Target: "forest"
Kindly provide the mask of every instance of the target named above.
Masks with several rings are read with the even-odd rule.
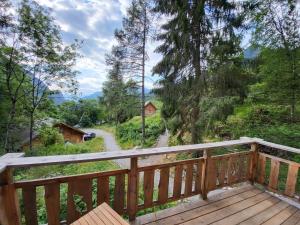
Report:
[[[79,78],[88,80],[89,76],[76,69],[77,62],[84,57],[81,50],[88,44],[79,38],[68,44],[64,41],[64,32],[57,22],[50,9],[34,0],[0,0],[0,156],[6,153],[25,152],[25,156],[44,156],[102,152],[107,149],[104,138],[99,136],[79,143],[69,143],[54,124],[64,123],[76,130],[89,130],[105,132],[115,138],[121,150],[147,148],[155,147],[160,136],[168,134],[167,145],[172,146],[238,139],[242,137],[257,137],[271,142],[300,149],[300,3],[296,0],[243,0],[239,1],[221,0],[131,0],[119,25],[112,34],[111,49],[103,56],[106,67],[105,80],[101,74],[96,74],[103,84],[97,90],[101,95],[91,99],[83,98],[77,93],[80,91]],[[16,181],[120,169],[120,165],[113,160],[78,164],[55,165],[26,169],[16,169],[13,174]],[[43,190],[39,186],[36,190],[37,213],[38,221],[44,225],[47,221]],[[66,219],[67,211],[67,185],[63,184],[59,190],[62,197],[61,202],[60,220]],[[155,105],[155,114],[147,115],[144,107],[148,101]],[[154,53],[161,56],[154,66],[147,64]],[[284,158],[300,162],[299,154],[285,154]],[[115,183],[115,178],[108,180],[109,195],[113,195],[112,187]],[[155,207],[138,212],[143,214],[169,205]],[[176,159],[189,159],[198,155],[179,155]],[[154,80],[150,92],[146,82],[149,77]],[[96,205],[96,188],[92,194],[94,207]],[[280,178],[287,176],[288,169],[285,164],[284,175],[280,174]],[[148,47],[153,43],[157,43],[154,50]],[[39,137],[39,145],[34,145],[36,137]],[[300,178],[295,181],[300,189]],[[140,194],[139,200],[144,200],[144,195]],[[80,208],[82,204],[80,197],[78,201]],[[270,171],[270,161],[266,169]],[[279,184],[284,187],[284,181]]]
[[[167,128],[171,134],[171,143],[175,145],[205,142],[211,140],[224,140],[238,138],[242,136],[257,137],[270,141],[300,148],[300,34],[299,5],[296,0],[289,1],[273,0],[237,1],[153,1],[133,0],[128,9],[120,28],[116,28],[114,35],[116,43],[106,55],[107,77],[103,84],[101,97],[92,100],[75,98],[56,105],[54,99],[57,94],[70,93],[75,97],[78,90],[77,72],[74,68],[84,42],[76,39],[71,45],[64,45],[60,29],[48,9],[31,0],[15,2],[5,0],[0,2],[0,58],[1,91],[0,96],[0,115],[2,119],[0,125],[0,148],[2,153],[19,151],[22,141],[29,138],[30,146],[35,133],[46,128],[50,121],[63,121],[73,126],[88,127],[105,125],[114,129],[121,142],[136,140],[134,145],[151,147],[153,141],[147,142],[147,138],[153,140]],[[159,75],[150,94],[145,93],[145,65],[149,59],[148,43],[154,40],[158,42],[155,52],[161,55],[161,59],[152,69],[152,75]],[[146,123],[144,107],[146,100],[158,101],[160,106],[158,124],[153,132]],[[124,124],[135,117],[135,128],[130,127],[124,128]],[[248,39],[246,47],[241,43]]]

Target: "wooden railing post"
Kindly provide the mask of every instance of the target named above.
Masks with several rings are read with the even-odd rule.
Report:
[[[6,169],[1,173],[0,174],[0,224],[5,225],[19,225],[20,223],[20,217],[19,204],[16,190],[13,184],[13,180],[12,171],[11,169]]]
[[[251,150],[252,154],[251,161],[250,174],[250,181],[252,185],[254,184],[257,171],[258,163],[258,158],[259,154],[258,145],[257,143],[253,143],[252,145],[251,143]]]
[[[208,177],[209,177],[208,174],[209,171],[208,170],[209,167],[208,167],[211,156],[211,151],[205,150],[203,152],[204,163],[203,161],[202,176],[201,189],[203,201],[207,199],[208,187],[208,182],[209,184]]]
[[[13,170],[4,166],[4,170],[0,172],[0,224],[3,225],[19,225],[21,220],[20,219],[20,212],[19,203],[16,190],[13,183]],[[5,161],[6,159],[23,157],[25,153],[9,153],[0,157],[0,161],[6,162]]]
[[[130,170],[128,178],[128,201],[127,206],[128,204],[128,210],[129,220],[131,221],[135,220],[138,206],[138,159],[136,156],[135,158],[131,158],[130,165]]]

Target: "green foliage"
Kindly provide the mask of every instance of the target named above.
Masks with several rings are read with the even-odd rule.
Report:
[[[274,105],[243,105],[243,106],[236,108],[234,115],[229,116],[221,132],[231,134],[233,138],[238,138],[242,136],[259,137],[271,142],[278,143],[299,148],[300,132],[300,123],[294,123],[292,124],[287,121],[286,118],[288,114],[288,106],[286,108]]]
[[[72,125],[76,125],[78,124],[82,127],[91,127],[99,122],[100,122],[106,119],[105,111],[103,106],[97,100],[93,99],[82,99],[77,102],[73,101],[67,101],[60,105],[58,112],[59,110],[60,119],[67,123],[68,124]]]
[[[119,143],[123,149],[133,148],[133,147],[137,146],[141,146],[141,118],[142,117],[138,116],[124,123],[119,125],[116,130],[116,136]],[[146,117],[146,122],[145,126],[146,132],[145,146],[149,147],[154,145],[156,141],[159,136],[165,129],[164,124],[159,114],[155,113],[157,114],[150,116]]]
[[[56,128],[46,126],[42,126],[40,130],[39,131],[39,136],[43,145],[46,147],[51,146],[49,145],[59,144],[63,144],[64,140],[63,136],[60,132],[59,134],[59,130]]]
[[[27,180],[51,177],[81,174],[93,172],[105,171],[110,170],[114,170],[119,169],[117,165],[111,161],[101,161],[103,162],[98,162],[75,164],[62,165],[48,166],[44,166],[36,168],[24,169],[19,169],[15,171],[15,176],[14,176],[16,180]],[[103,139],[98,137],[89,141],[80,144],[72,145],[73,144],[67,145],[57,144],[46,147],[42,147],[33,151],[26,153],[26,156],[38,156],[51,155],[74,154],[96,152],[102,151],[104,148],[104,143]],[[46,215],[46,209],[44,199],[44,192],[43,188],[37,188],[37,202],[38,216],[39,224],[45,224],[47,220]],[[61,220],[65,220],[67,211],[67,184],[60,184],[61,208],[61,212],[60,216]],[[76,207],[80,212],[84,212],[85,208],[85,202],[82,201],[80,196],[73,196],[76,200]],[[95,187],[93,185],[93,199],[96,199]],[[110,181],[111,184],[110,187],[114,187],[112,186],[113,180]],[[113,190],[110,190],[111,194]],[[20,194],[20,200],[22,197]],[[21,210],[23,207],[21,204]]]
[[[73,144],[69,143],[65,144],[55,144],[48,146],[43,146],[38,148],[31,151],[26,152],[27,157],[28,156],[43,156],[52,155],[73,154],[78,154],[85,153],[102,151],[104,148],[104,143],[103,138],[97,137],[93,139],[92,140],[77,144]]]

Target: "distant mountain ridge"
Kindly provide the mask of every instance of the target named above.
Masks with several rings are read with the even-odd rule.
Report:
[[[80,98],[85,99],[96,99],[102,96],[104,94],[100,91],[98,91],[93,93],[92,93],[88,95],[86,95]]]

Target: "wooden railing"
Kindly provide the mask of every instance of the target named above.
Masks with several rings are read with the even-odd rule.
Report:
[[[119,214],[128,215],[130,220],[134,220],[138,211],[196,195],[201,195],[205,200],[208,192],[222,187],[246,181],[256,182],[268,186],[269,190],[281,191],[282,181],[278,181],[281,164],[287,165],[288,171],[283,194],[292,197],[297,196],[296,191],[297,175],[300,164],[272,156],[258,151],[261,146],[275,148],[300,154],[300,150],[267,142],[260,139],[243,138],[237,140],[204,144],[180,146],[163,148],[96,153],[72,155],[37,157],[23,157],[20,153],[3,155],[0,159],[0,224],[7,225],[17,225],[21,224],[21,218],[25,218],[25,224],[38,225],[37,191],[44,193],[44,198],[47,220],[49,225],[59,225],[63,219],[68,225],[82,215],[103,202],[110,204]],[[126,169],[77,175],[13,182],[13,168],[60,164],[88,162],[115,159],[130,158],[130,168]],[[193,151],[203,151],[203,157],[164,164],[138,167],[138,157],[172,153],[190,152]],[[232,147],[230,146],[243,145],[249,146],[247,151],[233,153],[222,155],[212,156],[211,150],[222,147]],[[60,218],[61,202],[65,198],[66,218]],[[78,207],[77,196],[84,207]],[[66,196],[61,195],[63,187],[66,189]],[[19,200],[17,192],[22,192]],[[23,214],[20,213],[20,204],[22,208]]]
[[[275,192],[294,198],[300,199],[300,185],[297,186],[297,182],[300,178],[300,173],[298,176],[299,167],[300,169],[300,164],[264,153],[259,153],[258,160],[258,168],[256,178],[256,182],[263,185],[267,187],[270,191]],[[298,189],[296,191],[296,186]]]

